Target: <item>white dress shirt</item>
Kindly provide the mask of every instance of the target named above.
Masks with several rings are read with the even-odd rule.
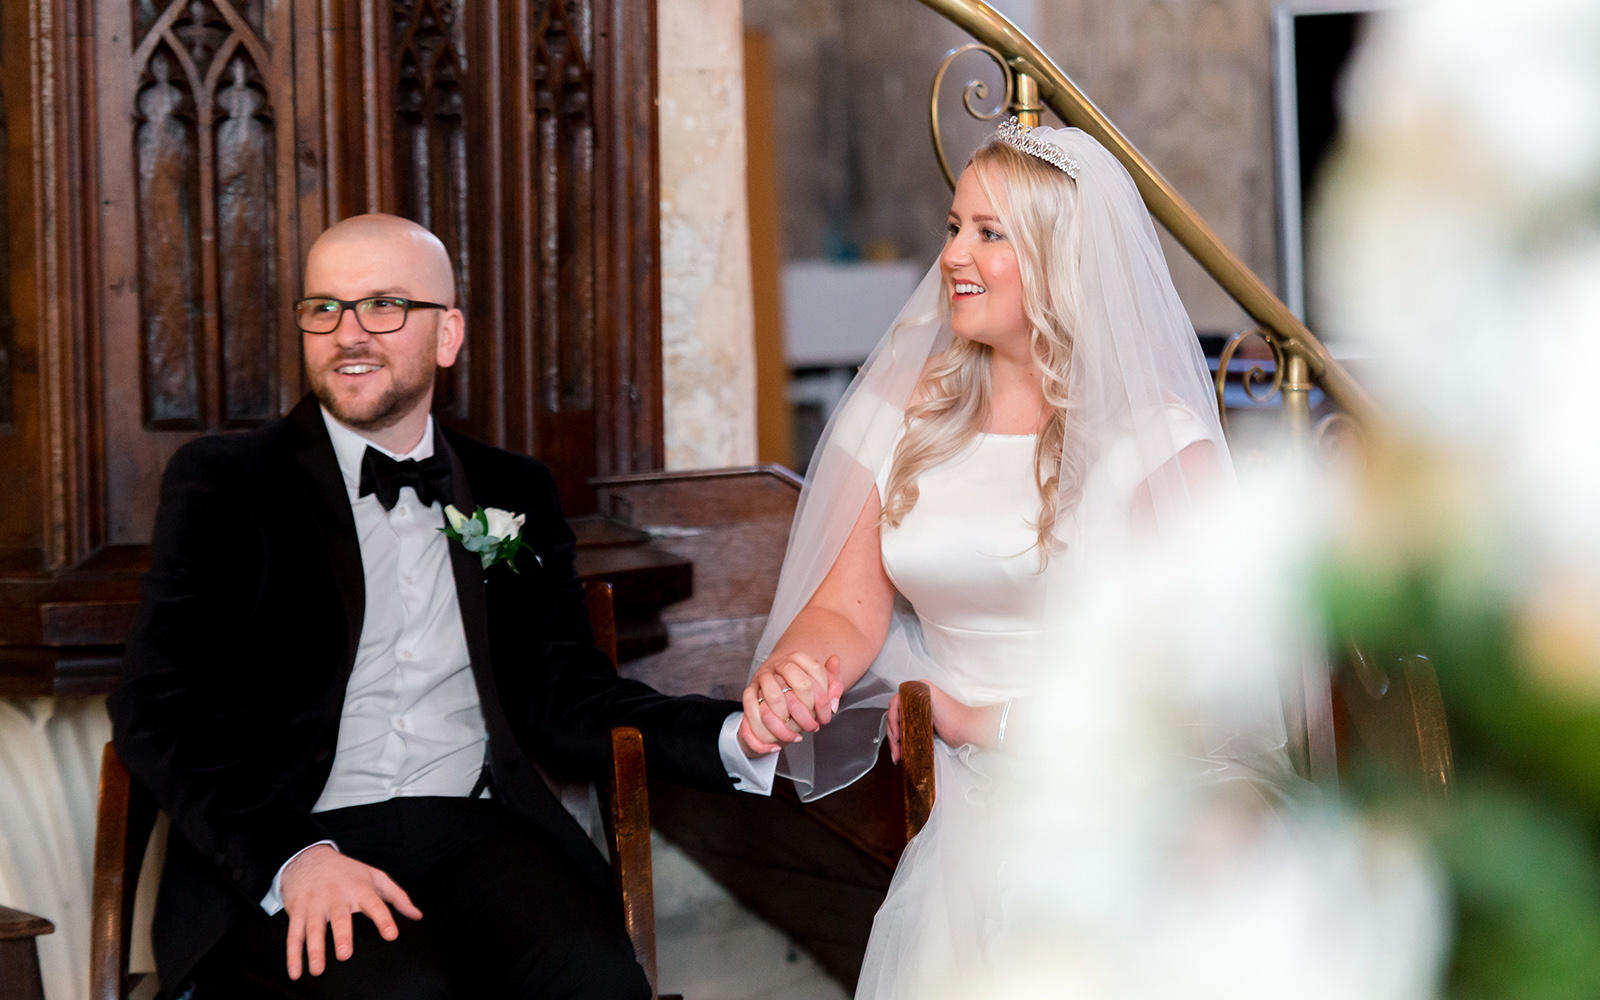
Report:
[[[411,486],[401,488],[395,508],[386,512],[375,495],[359,496],[361,460],[369,446],[396,460],[422,460],[433,456],[434,431],[431,421],[416,448],[397,455],[343,425],[322,410],[354,516],[364,572],[365,612],[356,657],[347,685],[331,773],[312,811],[317,812],[411,796],[467,796],[475,785],[485,759],[486,730],[472,672],[446,538],[442,503],[423,506]],[[775,753],[752,761],[738,748],[739,712],[727,718],[719,735],[719,755],[737,790],[770,795],[777,762]],[[261,904],[269,914],[281,910],[281,866]]]
[[[435,447],[431,425],[411,452],[395,455],[340,424],[323,411],[354,517],[364,573],[365,609],[357,652],[347,685],[331,774],[312,812],[379,802],[396,797],[468,795],[482,770],[487,735],[470,662],[444,526],[442,502],[423,506],[412,487],[402,487],[395,506],[386,512],[376,495],[358,496],[363,453],[369,446],[399,461],[431,458]]]

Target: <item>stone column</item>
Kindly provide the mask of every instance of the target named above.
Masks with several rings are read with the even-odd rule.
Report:
[[[746,173],[741,0],[663,0],[658,4],[662,294],[666,461],[669,470],[753,463],[756,451],[754,395],[755,375]]]

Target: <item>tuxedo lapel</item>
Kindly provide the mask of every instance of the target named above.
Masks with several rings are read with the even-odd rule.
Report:
[[[485,577],[480,557],[466,549],[458,541],[450,540],[448,544],[460,611],[471,663],[487,724],[494,726],[489,706],[500,706],[491,665]],[[450,446],[436,425],[434,436],[435,454],[443,452],[450,458],[452,501],[457,510],[469,515],[476,508],[465,469],[458,455]]]
[[[303,475],[313,518],[320,529],[344,610],[347,642],[342,666],[346,671],[354,664],[365,613],[364,573],[354,519],[347,491],[319,406],[314,397],[308,395],[288,415],[287,422],[293,433],[293,457]]]

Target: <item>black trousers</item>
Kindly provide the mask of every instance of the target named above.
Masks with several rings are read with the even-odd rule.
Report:
[[[419,922],[396,916],[400,931],[395,942],[383,941],[368,917],[354,914],[354,954],[343,963],[334,958],[330,935],[326,972],[289,981],[286,969],[287,915],[258,913],[234,929],[197,969],[193,1000],[253,1000],[257,998],[339,998],[343,1000],[445,1000],[449,998],[593,998],[599,1000],[649,997],[649,987],[633,953],[616,896],[579,876],[569,858],[545,837],[489,800],[414,797],[318,814],[343,853],[386,871],[424,914]]]

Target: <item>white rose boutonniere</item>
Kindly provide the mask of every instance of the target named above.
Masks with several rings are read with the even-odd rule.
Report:
[[[513,560],[518,551],[525,546],[520,533],[526,516],[495,508],[479,508],[470,515],[463,514],[451,504],[444,509],[448,525],[440,530],[449,538],[458,542],[468,551],[478,555],[485,570],[496,563],[503,562],[514,572],[519,572]]]

